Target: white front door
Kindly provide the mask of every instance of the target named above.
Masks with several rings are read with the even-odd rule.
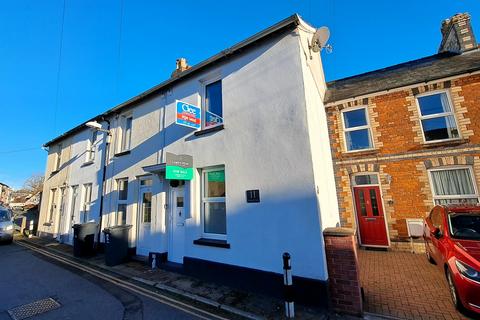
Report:
[[[169,241],[168,260],[174,262],[179,263],[183,263],[184,252],[185,242],[185,221],[184,198],[184,188],[185,187],[181,186],[176,188],[171,188],[170,197],[169,232]]]
[[[65,226],[67,218],[66,217],[66,206],[67,190],[64,186],[64,188],[61,188],[60,197],[61,197],[60,202],[59,212],[58,227],[57,240],[64,243],[69,234],[66,234]]]
[[[78,186],[72,186],[72,196],[70,206],[70,217],[68,225],[67,223],[67,228],[68,238],[66,241],[67,243],[72,244],[73,240],[73,228],[72,228],[75,223],[78,223],[78,218],[75,213],[76,211],[76,207],[78,199]]]
[[[152,205],[152,196],[151,179],[144,179],[140,181],[140,187],[138,205],[137,228],[138,231],[137,236],[137,255],[148,256],[154,247],[154,229],[155,219],[156,219]]]

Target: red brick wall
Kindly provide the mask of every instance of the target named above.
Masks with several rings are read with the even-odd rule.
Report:
[[[359,276],[358,264],[357,247],[353,229],[337,228],[329,228],[324,231],[325,247],[329,278],[329,295],[332,309],[337,312],[359,315],[363,314],[363,309]]]
[[[342,226],[357,228],[350,175],[360,172],[374,172],[379,174],[385,214],[390,238],[395,241],[407,237],[406,218],[424,218],[433,206],[433,199],[426,164],[437,166],[468,165],[474,167],[476,184],[480,187],[480,75],[473,75],[450,80],[444,80],[412,88],[407,88],[377,95],[327,106],[327,113],[335,171]],[[457,123],[462,139],[453,143],[424,144],[415,95],[434,90],[448,90],[456,117]],[[345,151],[341,114],[342,109],[362,105],[367,106],[368,113],[374,144],[374,150],[351,153]]]

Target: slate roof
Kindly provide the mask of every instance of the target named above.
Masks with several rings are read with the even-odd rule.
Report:
[[[324,100],[325,104],[333,102],[364,95],[410,85],[421,83],[480,70],[480,48],[460,54],[448,52],[441,53],[381,69],[333,81],[327,83],[327,91]]]

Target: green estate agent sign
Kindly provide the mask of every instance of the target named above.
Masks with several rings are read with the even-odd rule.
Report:
[[[189,155],[177,155],[172,153],[166,152],[166,179],[177,180],[193,180],[193,157]]]
[[[208,181],[211,182],[225,182],[225,171],[223,170],[219,170],[221,171],[212,171],[207,173],[208,175]]]

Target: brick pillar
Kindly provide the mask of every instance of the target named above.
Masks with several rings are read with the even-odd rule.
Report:
[[[329,277],[329,292],[331,307],[335,312],[344,313],[355,315],[362,315],[363,311],[357,252],[357,247],[355,235],[355,230],[347,228],[326,228],[323,233],[325,244],[326,257]]]

